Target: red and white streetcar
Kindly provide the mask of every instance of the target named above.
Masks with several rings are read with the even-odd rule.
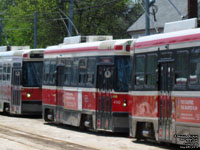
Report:
[[[0,112],[7,112],[11,114],[23,114],[42,115],[42,82],[43,60],[43,50],[37,49],[32,50],[28,49],[29,50],[16,50],[12,51],[0,52]]]
[[[199,141],[200,137],[200,28],[195,28],[191,29],[187,29],[179,31],[165,33],[138,38],[133,45],[131,53],[133,59],[131,80],[130,101],[130,135],[139,139],[144,139],[148,138],[155,139],[158,141],[170,142],[180,144],[191,144],[191,139]],[[184,24],[188,25],[188,21],[192,20],[186,20],[180,23],[182,24],[175,23],[167,24],[170,25],[174,25],[171,28],[181,29]],[[168,31],[170,30],[170,26],[168,26]]]
[[[128,115],[128,101],[127,101],[129,77],[130,73],[130,46],[132,39],[128,40],[114,40],[109,36],[90,36],[86,37],[76,36],[78,37],[67,38],[63,44],[47,48],[44,53],[43,100],[43,114],[44,120],[53,122],[66,124],[74,126],[81,126],[94,129],[95,130],[100,130],[114,132],[129,132]],[[79,43],[83,39],[90,42]],[[96,41],[99,40],[107,40],[105,41]]]

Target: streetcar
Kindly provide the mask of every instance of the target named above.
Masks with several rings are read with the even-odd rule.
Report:
[[[42,83],[43,61],[43,49],[28,49],[26,50],[16,50],[10,51],[0,52],[0,112],[4,112],[9,114],[22,115],[42,115]]]
[[[188,23],[189,19],[182,22],[172,23],[168,23],[167,31],[169,32],[137,38],[131,48],[132,67],[131,80],[131,86],[129,90],[129,110],[130,114],[129,118],[130,122],[130,136],[135,137],[138,139],[153,139],[160,142],[166,142],[180,144],[185,144],[191,146],[198,146],[200,135],[200,28],[194,28],[177,31],[173,31],[174,27],[176,30],[183,28],[183,24],[192,25]],[[195,144],[197,145],[190,145]]]
[[[42,92],[43,104],[43,119],[48,122],[60,123],[68,125],[92,129],[96,131],[121,132],[129,132],[128,113],[128,102],[127,98],[128,94],[128,87],[130,72],[130,45],[133,39],[119,40],[114,40],[109,36],[76,36],[64,40],[63,44],[48,47],[44,52],[44,68]]]

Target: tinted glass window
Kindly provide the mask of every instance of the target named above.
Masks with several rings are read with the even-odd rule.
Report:
[[[67,59],[66,62],[65,76],[64,86],[65,85],[70,85],[72,72],[72,60],[71,59]]]
[[[190,64],[190,68],[189,83],[191,85],[200,85],[200,49],[194,49],[191,51]]]
[[[187,51],[179,51],[181,52],[177,52],[176,56],[175,67],[176,71],[175,72],[175,84],[181,86],[186,86],[187,80],[188,68],[189,56]]]
[[[127,57],[116,57],[115,63],[116,62],[117,77],[115,90],[118,91],[123,92],[127,92],[128,90],[128,86],[130,79],[130,57],[126,56]]]
[[[144,79],[145,81],[144,76],[145,71],[144,73],[145,69],[145,56],[143,55],[141,56],[137,56],[135,62],[136,63],[135,66],[135,71],[136,69],[135,76],[135,85],[138,86],[140,85],[141,86],[145,85],[144,84]]]
[[[86,77],[87,63],[87,59],[80,59],[79,62],[79,85],[83,86],[84,84],[85,86],[86,81]]]
[[[33,87],[37,87],[41,86],[42,82],[42,77],[43,63],[41,62],[24,62],[23,64],[23,68],[22,83],[24,86]]]
[[[87,72],[86,81],[87,86],[94,86],[95,81],[95,77],[96,65],[96,59],[94,58],[90,58],[88,59],[88,63],[87,70],[88,68]]]
[[[155,88],[157,79],[157,72],[156,74],[157,70],[157,62],[158,60],[157,55],[151,54],[152,55],[147,55],[147,64],[145,65],[147,65],[146,69],[147,67],[146,76],[146,85],[151,87],[151,89],[153,85]]]
[[[44,72],[43,77],[44,81],[43,79],[44,84],[48,84],[48,82],[50,79],[49,80],[50,76],[50,61],[45,61],[44,64]]]
[[[72,85],[77,85],[78,81],[78,67],[79,61],[76,59],[74,59],[72,69],[72,80],[71,81]]]
[[[53,85],[55,85],[56,81],[56,62],[55,61],[51,61],[50,64],[50,77],[48,83],[49,83]]]
[[[0,80],[2,80],[3,68],[1,64],[0,67]]]

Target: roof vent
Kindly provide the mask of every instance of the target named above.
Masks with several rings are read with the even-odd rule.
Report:
[[[174,32],[177,31],[190,29],[197,28],[197,18],[193,18],[191,19],[190,19],[179,21],[167,23],[165,23],[164,29],[164,33],[170,32]]]
[[[107,40],[111,40],[114,38],[111,36],[75,36],[73,37],[65,37],[63,43],[64,44],[73,44],[87,42],[103,41]]]

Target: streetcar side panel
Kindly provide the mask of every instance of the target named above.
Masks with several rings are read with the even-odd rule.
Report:
[[[78,44],[66,46],[63,49],[55,46],[45,52],[44,70],[43,101],[43,118],[48,121],[89,128],[96,130],[115,132],[128,132],[128,98],[127,100],[128,83],[127,76],[123,73],[128,73],[129,65],[129,52],[126,51],[126,46],[131,44],[127,42],[120,42],[126,44],[115,47],[114,45],[116,41],[103,42]],[[46,82],[53,72],[50,68],[52,60],[56,60],[56,74],[53,76],[57,78],[55,85],[51,85]],[[115,59],[118,60],[118,67],[115,63]],[[116,81],[120,81],[120,84],[113,83]],[[119,75],[118,79],[116,79],[116,75]],[[116,84],[117,88],[113,87]],[[117,71],[124,69],[124,71]],[[55,94],[55,96],[51,95]]]
[[[135,44],[132,53],[134,60],[132,78],[132,88],[129,93],[130,101],[130,135],[139,139],[142,138],[152,138],[158,141],[181,144],[187,143],[193,135],[199,137],[200,135],[198,131],[200,127],[199,124],[199,115],[200,111],[199,104],[199,86],[198,73],[199,65],[198,67],[199,59],[199,43],[200,37],[199,35],[200,29],[191,29],[191,30],[168,33],[139,38]],[[152,71],[148,71],[148,55],[150,55],[154,52],[158,57],[155,63],[157,65],[152,65],[153,75],[157,78],[152,82],[156,85],[154,89],[148,89],[148,77]],[[142,65],[142,64],[139,58],[146,57],[145,63],[147,64]],[[143,67],[143,70],[137,68],[137,63],[146,67]],[[142,104],[143,108],[139,109]]]

